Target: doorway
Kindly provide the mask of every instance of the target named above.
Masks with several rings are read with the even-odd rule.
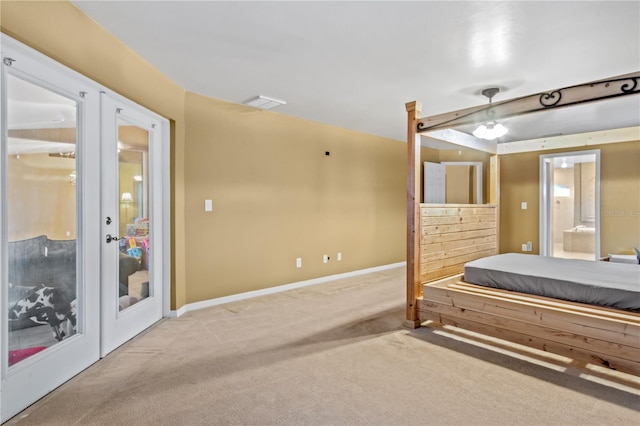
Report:
[[[439,163],[423,162],[423,202],[437,204],[483,204],[483,171],[482,162],[445,162]]]
[[[169,126],[167,120],[118,95],[2,34],[2,60],[0,92],[1,139],[0,151],[0,314],[4,318],[0,323],[0,423],[5,421],[95,362],[112,350],[154,323],[169,312],[169,172]],[[125,291],[127,306],[122,306],[121,291]],[[107,233],[112,237],[111,244],[107,243]],[[122,272],[130,279],[121,280]]]
[[[540,229],[541,255],[555,257],[591,260],[597,260],[600,256],[600,219],[599,215],[600,193],[600,150],[572,152],[544,155],[540,156]]]

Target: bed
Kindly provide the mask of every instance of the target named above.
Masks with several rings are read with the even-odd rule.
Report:
[[[483,258],[466,263],[464,267],[464,280],[473,284],[570,301],[640,313],[640,267],[636,265],[606,262],[595,262],[586,260],[557,258],[515,253],[508,253]]]
[[[628,308],[607,304],[599,305],[587,300],[566,300],[553,293],[531,294],[523,288],[504,289],[470,283],[465,276],[464,267],[499,253],[500,160],[498,154],[491,157],[487,205],[437,205],[420,203],[420,133],[433,130],[447,129],[455,125],[472,123],[476,113],[490,114],[497,119],[557,107],[598,100],[620,95],[612,92],[637,93],[639,75],[633,74],[630,85],[622,84],[623,78],[605,80],[497,103],[487,107],[476,107],[425,118],[420,117],[421,104],[415,101],[406,104],[407,116],[408,169],[407,188],[407,265],[406,326],[414,328],[435,323],[458,327],[571,358],[576,361],[593,364],[640,376],[640,314],[637,309],[637,288],[640,284],[640,265],[624,265],[637,270],[638,284],[634,283],[633,270],[628,268],[631,291],[626,298],[632,300]],[[605,273],[604,286],[617,281]],[[550,280],[563,281],[563,276],[551,275]],[[507,284],[518,284],[513,278],[506,278]],[[590,285],[579,279],[574,285]],[[591,265],[610,263],[592,261]],[[539,256],[521,255],[533,258]]]

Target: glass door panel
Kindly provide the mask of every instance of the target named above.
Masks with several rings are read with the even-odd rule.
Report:
[[[128,123],[122,120],[118,120],[118,191],[120,203],[119,214],[119,235],[125,237],[119,240],[119,272],[118,276],[119,294],[119,310],[127,309],[149,296],[149,252],[151,245],[149,230],[149,175],[148,171],[149,147],[149,131]]]
[[[77,102],[12,75],[7,75],[6,82],[7,111],[6,186],[6,201],[8,280],[8,358],[10,367],[73,336],[78,328],[77,231],[77,197],[76,130]]]

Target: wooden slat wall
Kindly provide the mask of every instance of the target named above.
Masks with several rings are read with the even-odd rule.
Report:
[[[496,216],[496,205],[420,204],[420,224],[421,230],[420,253],[420,274],[421,282],[426,282],[456,274],[461,273],[466,262],[498,253],[497,229]]]

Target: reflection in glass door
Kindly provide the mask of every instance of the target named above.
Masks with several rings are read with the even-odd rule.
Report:
[[[77,105],[75,101],[9,74],[6,81],[8,132],[6,166],[8,291],[8,363],[10,367],[73,336],[77,331],[78,325],[77,234],[77,196],[76,127]]]
[[[127,309],[149,296],[149,254],[151,243],[149,232],[150,225],[149,218],[149,134],[147,130],[118,119],[118,198],[120,202],[118,223],[120,235],[125,237],[118,240],[119,252],[119,272],[118,276],[119,298],[118,304],[119,310]]]

